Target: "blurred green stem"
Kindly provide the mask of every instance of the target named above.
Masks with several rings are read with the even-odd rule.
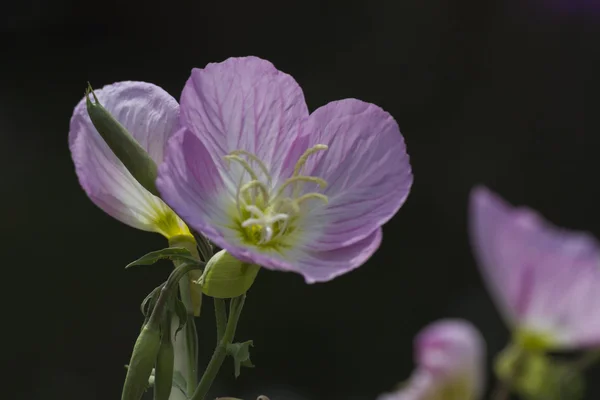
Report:
[[[244,294],[231,300],[229,316],[227,322],[223,335],[218,342],[217,346],[196,390],[190,400],[204,400],[222,365],[227,355],[227,348],[233,341],[243,306],[245,301],[246,295]],[[217,315],[217,319],[221,318],[222,314],[219,310],[215,309]],[[217,307],[218,302],[223,300],[215,299],[215,307]]]

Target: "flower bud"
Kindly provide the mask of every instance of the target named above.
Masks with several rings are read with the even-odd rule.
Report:
[[[146,389],[161,345],[161,338],[160,331],[156,325],[146,324],[137,339],[134,347],[124,385],[121,400],[140,400]]]
[[[170,321],[168,318],[162,337],[161,342],[156,361],[154,391],[154,400],[168,400],[171,392],[174,370],[174,348],[171,340],[170,327]]]
[[[140,184],[151,193],[160,197],[156,188],[155,183],[157,175],[157,168],[156,164],[145,150],[127,130],[124,126],[119,123],[99,102],[92,89],[89,85],[86,94],[86,105],[89,116],[94,126],[111,150]],[[94,102],[91,101],[90,94],[94,97]]]
[[[199,283],[201,284],[203,293],[212,297],[225,299],[237,297],[245,293],[252,285],[260,268],[258,265],[245,263],[234,257],[225,250],[221,250],[212,257],[208,262],[206,266],[206,272],[203,278]]]

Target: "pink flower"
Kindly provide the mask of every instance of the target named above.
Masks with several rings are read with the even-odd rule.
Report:
[[[181,234],[189,234],[188,228],[181,220],[163,201],[146,190],[129,172],[104,141],[92,123],[87,113],[85,99],[82,99],[75,108],[70,124],[69,145],[80,183],[91,200],[104,211],[118,220],[138,229],[160,233],[168,238]],[[128,81],[109,85],[95,92],[100,102],[135,138],[157,164],[161,164],[167,141],[178,127],[179,107],[177,101],[161,88],[149,83]]]
[[[183,90],[180,102],[182,128],[170,139],[164,162],[160,167],[157,186],[164,200],[192,227],[240,260],[277,270],[292,271],[302,274],[307,282],[326,281],[362,265],[379,247],[382,235],[381,226],[395,214],[407,198],[412,182],[412,174],[403,138],[394,119],[379,107],[354,99],[331,102],[309,115],[302,91],[293,78],[277,70],[270,62],[254,57],[234,58],[193,71]]]
[[[497,306],[512,329],[519,344],[527,348],[556,349],[571,349],[600,345],[600,248],[597,241],[589,234],[559,228],[552,225],[531,209],[512,207],[486,188],[478,187],[472,191],[470,209],[470,230],[474,253],[481,269],[485,281]]]

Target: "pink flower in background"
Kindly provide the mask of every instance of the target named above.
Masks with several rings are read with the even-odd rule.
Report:
[[[255,57],[233,58],[192,71],[181,96],[181,130],[170,139],[164,162],[160,167],[157,186],[163,198],[187,223],[239,259],[272,269],[297,272],[303,275],[307,282],[326,281],[360,266],[376,251],[381,241],[381,226],[397,212],[407,198],[412,182],[412,174],[403,138],[394,119],[378,106],[353,99],[332,102],[309,114],[301,88],[292,77],[277,70],[270,62]]]
[[[537,212],[524,207],[512,207],[486,188],[479,187],[472,190],[470,205],[470,233],[474,252],[489,290],[503,316],[514,332],[516,340],[526,347],[539,347],[549,349],[570,349],[600,345],[600,248],[598,243],[590,234],[558,228],[545,221]]]
[[[482,398],[485,385],[485,342],[478,330],[467,321],[456,319],[445,319],[433,323],[424,328],[417,336],[415,340],[415,358],[416,368],[409,380],[397,391],[380,396],[377,400],[477,400]]]
[[[180,234],[189,233],[188,228],[163,201],[149,192],[133,177],[122,163],[113,153],[97,131],[87,114],[86,103],[84,98],[76,106],[70,124],[69,145],[80,183],[91,200],[104,211],[120,221],[138,229],[160,233],[168,238]],[[135,138],[157,164],[161,164],[167,141],[175,131],[178,125],[179,107],[177,101],[161,88],[149,83],[128,81],[108,85],[95,92],[100,102]]]

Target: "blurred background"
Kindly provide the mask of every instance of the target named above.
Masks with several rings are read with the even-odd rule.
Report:
[[[336,99],[353,97],[378,104],[395,116],[405,137],[415,176],[413,191],[397,216],[385,226],[383,247],[364,267],[326,284],[306,285],[299,275],[262,271],[250,292],[237,336],[241,340],[254,339],[252,358],[257,368],[244,370],[236,381],[230,360],[226,363],[213,394],[252,398],[263,393],[275,400],[371,399],[408,377],[412,368],[412,336],[427,323],[442,317],[467,317],[485,333],[490,357],[505,345],[507,332],[483,286],[469,247],[466,226],[468,193],[475,183],[487,185],[513,203],[533,206],[556,224],[600,234],[598,175],[600,168],[600,121],[592,100],[598,92],[600,60],[600,3],[590,0],[330,0],[225,2],[136,0],[129,1],[21,0],[0,5],[0,135],[2,191],[3,285],[1,292],[3,343],[0,358],[8,369],[1,397],[8,399],[112,400],[119,398],[127,363],[142,320],[138,305],[146,294],[166,278],[171,268],[168,263],[125,271],[124,266],[141,255],[167,245],[160,235],[141,232],[119,223],[94,206],[78,185],[67,144],[69,119],[89,80],[95,88],[121,80],[141,80],[156,83],[177,98],[191,69],[234,56],[256,55],[269,60],[300,82],[311,110]],[[212,310],[208,300],[199,326],[202,366],[206,363],[215,345]],[[600,370],[590,372],[588,399],[598,399]]]

